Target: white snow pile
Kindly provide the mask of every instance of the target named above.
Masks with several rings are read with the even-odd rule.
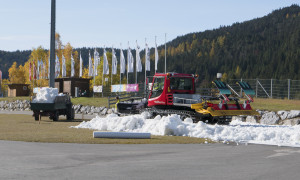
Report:
[[[34,103],[53,103],[54,101],[56,96],[64,96],[64,94],[60,93],[59,95],[58,93],[58,89],[56,88],[51,88],[44,87],[40,88],[40,89],[36,95],[36,97],[31,101]]]
[[[103,131],[124,132],[145,132],[150,133],[153,135],[166,135],[185,136],[203,138],[208,138],[217,141],[225,141],[223,142],[233,141],[239,143],[251,143],[284,146],[289,146],[300,147],[300,126],[265,125],[253,123],[248,123],[237,120],[231,122],[230,125],[210,125],[202,122],[192,123],[192,119],[188,118],[181,122],[179,115],[157,116],[153,119],[148,119],[148,113],[142,113],[144,114],[120,117],[114,114],[109,115],[103,118],[98,116],[90,121],[84,122],[72,128],[85,128]]]

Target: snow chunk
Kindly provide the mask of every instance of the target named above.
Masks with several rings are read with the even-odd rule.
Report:
[[[55,99],[56,96],[64,96],[64,94],[60,93],[59,95],[58,93],[58,89],[56,88],[52,88],[42,87],[36,95],[36,97],[31,101],[34,103],[53,103]]]

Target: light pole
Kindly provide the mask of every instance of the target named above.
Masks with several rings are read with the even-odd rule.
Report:
[[[54,88],[55,86],[55,14],[56,4],[56,0],[51,0],[51,24],[50,47],[50,74],[49,83],[49,87]]]

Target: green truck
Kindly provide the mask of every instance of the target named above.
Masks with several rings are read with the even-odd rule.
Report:
[[[43,116],[47,116],[54,121],[58,121],[59,119],[59,115],[63,115],[67,116],[67,120],[73,120],[75,115],[74,108],[72,107],[72,103],[69,95],[67,94],[63,95],[65,96],[56,96],[54,102],[52,103],[48,103],[30,102],[31,110],[33,111],[33,115],[36,121],[40,120],[40,117]]]

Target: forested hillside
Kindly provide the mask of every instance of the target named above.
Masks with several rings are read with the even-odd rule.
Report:
[[[193,33],[179,37],[167,44],[168,50],[168,70],[172,71],[192,73],[198,72],[202,78],[209,79],[215,78],[217,72],[227,73],[228,78],[255,78],[300,79],[300,75],[299,71],[300,65],[300,7],[293,4],[293,6],[275,11],[264,17],[241,23],[237,23],[230,26],[198,33]]]
[[[201,79],[209,81],[215,78],[217,72],[221,72],[228,78],[265,78],[288,79],[300,79],[300,75],[299,71],[300,65],[300,7],[296,5],[274,11],[268,15],[263,17],[240,23],[236,23],[232,25],[202,32],[197,32],[178,37],[167,43],[167,71],[173,72],[198,73]],[[29,57],[30,51],[4,52],[0,50],[0,68],[2,69],[4,77],[7,77],[7,70],[13,62],[24,63]],[[84,65],[88,65],[88,52],[91,51],[92,57],[94,49],[90,48],[78,48],[73,50],[75,50],[82,54],[84,61]],[[160,58],[158,72],[164,72],[164,45],[159,47],[159,54]],[[154,49],[151,49],[151,60],[154,62]],[[150,64],[152,69],[151,76],[154,72],[154,63]],[[104,50],[97,48],[101,56]],[[141,55],[144,62],[144,53],[142,50]],[[117,50],[117,56],[119,61],[119,50]],[[125,58],[128,51],[124,50]],[[139,79],[143,80],[142,74]]]
[[[11,52],[1,51],[0,49],[0,70],[1,70],[3,74],[3,78],[8,78],[8,69],[12,66],[13,62],[17,62],[18,65],[23,64],[28,60],[31,52],[30,50],[26,51],[19,51]]]

